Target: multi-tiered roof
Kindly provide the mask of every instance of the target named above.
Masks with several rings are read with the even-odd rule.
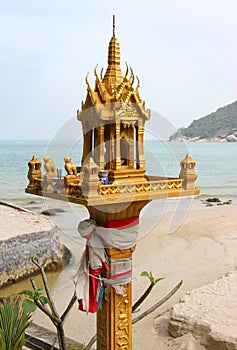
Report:
[[[108,66],[104,75],[103,74],[103,67],[99,77],[97,70],[98,65],[97,64],[94,70],[95,80],[95,87],[93,91],[88,80],[88,72],[86,76],[87,90],[87,94],[85,102],[82,102],[82,111],[91,107],[97,107],[96,109],[100,114],[101,119],[108,117],[108,104],[121,103],[125,104],[130,103],[136,104],[139,114],[146,120],[150,119],[150,110],[145,108],[145,101],[142,100],[139,93],[140,81],[136,75],[136,85],[135,82],[135,76],[132,68],[128,66],[126,61],[126,72],[123,76],[120,65],[120,45],[118,40],[115,36],[115,31],[113,31],[113,35],[109,43],[108,54]],[[78,110],[78,119],[81,120],[81,114]],[[113,118],[111,114],[109,118]]]

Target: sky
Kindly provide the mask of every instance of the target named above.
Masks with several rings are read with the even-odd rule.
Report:
[[[112,35],[112,14],[116,15],[116,36],[120,43],[122,69],[124,73],[126,60],[141,80],[140,94],[149,108],[162,116],[176,128],[189,125],[193,119],[197,119],[223,106],[236,100],[237,84],[237,0],[149,0],[145,1],[125,0],[115,1],[43,0],[0,0],[0,139],[50,139],[71,118],[75,117],[77,109],[81,109],[81,102],[86,96],[85,74],[90,71],[89,80],[94,87],[94,77],[93,72],[95,65],[99,64],[98,73],[102,67],[106,68],[108,43]],[[159,130],[159,120],[154,117],[153,124]]]

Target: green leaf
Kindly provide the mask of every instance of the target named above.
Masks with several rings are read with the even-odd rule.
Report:
[[[154,280],[154,285],[158,282],[166,278],[164,277],[160,278],[158,278]]]
[[[30,290],[24,290],[20,292],[19,293],[19,294],[26,295],[32,298],[34,293]]]
[[[44,304],[48,304],[49,303],[49,299],[48,298],[44,296],[40,296],[39,300]]]
[[[42,291],[41,293],[42,288],[38,289],[37,288],[34,292],[34,297],[38,298],[39,297],[42,295]]]
[[[18,350],[22,349],[22,348],[25,343],[25,337],[24,333],[30,322],[31,322],[29,313],[25,313],[23,309],[22,304],[19,304],[19,298],[12,297],[10,301],[4,302],[0,309],[0,350]]]
[[[141,274],[141,276],[148,277],[150,280],[149,273],[147,271],[143,271]]]
[[[29,313],[33,313],[35,311],[37,307],[34,302],[28,299],[24,299],[22,303],[22,307],[24,311],[26,314]]]
[[[141,276],[148,277],[150,281],[150,282],[153,286],[158,282],[163,279],[165,278],[163,277],[155,279],[153,275],[152,271],[148,273],[147,271],[143,271],[141,274]]]

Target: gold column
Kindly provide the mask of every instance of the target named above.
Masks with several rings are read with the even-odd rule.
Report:
[[[115,166],[116,170],[120,169],[121,167],[121,162],[120,145],[120,122],[116,123],[116,139],[115,137],[116,147],[115,151],[116,153]]]
[[[110,294],[109,292],[105,301],[104,299],[102,310],[98,310],[97,315],[97,350],[132,350],[132,283],[125,284],[125,293],[121,295],[116,294],[115,289],[110,286]],[[111,208],[111,204],[99,207],[88,207],[89,212],[92,219],[96,220],[98,226],[109,220],[121,220],[139,216],[141,210],[150,202],[141,200],[136,202],[117,204],[113,204],[113,210],[108,210]],[[109,259],[109,265],[110,269],[108,273],[113,273],[113,264],[111,264],[111,259],[116,259],[131,258],[131,265],[132,263],[132,254],[135,249],[135,245],[132,248],[124,250],[113,248],[108,248],[106,249]]]
[[[98,129],[99,135],[99,159],[98,164],[100,169],[103,170],[104,168],[104,161],[105,163],[104,154],[104,124],[103,124],[99,126],[99,131]]]
[[[108,295],[108,300],[103,304],[103,308],[97,312],[97,350],[132,350],[132,284],[128,283],[125,287],[125,293],[122,295],[117,294],[114,288],[110,286],[110,292]],[[113,259],[117,259],[130,258],[135,249],[135,245],[133,248],[125,250],[121,250],[114,248],[108,248],[107,253],[109,257],[109,262]]]
[[[94,160],[97,165],[99,165],[100,153],[100,141],[99,137],[100,137],[99,127],[95,127],[93,131],[94,135]]]
[[[145,163],[144,146],[144,125],[140,123],[139,122],[137,129],[137,162],[139,165],[139,167],[145,170]]]
[[[129,143],[129,159],[128,164],[129,168],[134,168],[134,126],[131,125],[129,128],[129,135],[128,133],[129,137],[128,141]]]
[[[114,147],[113,149],[114,137],[114,131],[111,129],[109,130],[107,125],[106,125],[104,133],[105,141],[105,150],[106,148],[105,159],[106,169],[112,170],[113,168],[112,163],[113,165],[113,159],[114,161],[113,155]]]
[[[110,161],[111,159],[110,164],[110,169],[115,169],[116,162],[114,161],[116,160],[115,155],[115,140],[114,133],[115,135],[115,130],[112,129],[111,131],[110,138],[110,144],[111,156]]]
[[[88,155],[91,153],[92,149],[92,132],[89,126],[84,123],[83,124],[83,133],[84,137],[83,150],[83,154],[81,163],[83,164],[83,163]]]

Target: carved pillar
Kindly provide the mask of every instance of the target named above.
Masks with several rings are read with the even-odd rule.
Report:
[[[120,145],[120,122],[116,123],[116,134],[115,138],[116,146],[115,152],[116,152],[115,166],[116,170],[120,169],[121,167],[121,162]]]
[[[93,147],[94,151],[94,160],[99,166],[100,152],[100,136],[99,127],[95,127],[93,131],[94,139],[94,143]]]
[[[97,350],[124,350],[122,349],[131,350],[132,348],[132,284],[130,282],[124,286],[125,291],[123,295],[117,294],[114,288],[110,286],[110,291],[108,295],[108,300],[103,304],[103,308],[97,312]],[[113,272],[113,264],[111,264],[111,258],[113,262],[117,259],[131,258],[132,254],[135,249],[135,245],[133,248],[125,250],[121,250],[113,248],[108,248],[107,251],[112,274]]]
[[[104,132],[105,143],[105,147],[106,151],[104,158],[105,158],[106,169],[110,170],[114,168],[112,167],[113,161],[113,152],[114,132],[111,125],[109,124],[110,125],[106,125]],[[111,126],[111,128],[108,127]]]
[[[99,155],[98,164],[100,169],[103,170],[104,168],[104,161],[105,163],[104,156],[104,125],[102,125],[104,124],[100,125],[99,129],[98,133],[99,131]]]
[[[111,154],[110,169],[115,169],[116,164],[115,163],[115,136],[114,138],[115,131],[113,128],[111,131],[110,137],[110,141],[111,145],[110,146]]]
[[[139,123],[137,127],[137,162],[139,165],[139,167],[145,170],[145,163],[144,146],[144,125],[140,123]]]
[[[92,148],[92,131],[89,126],[89,125],[84,123],[82,124],[83,128],[83,135],[84,139],[83,146],[83,151],[82,162],[81,160],[82,165],[86,158],[91,152]]]
[[[109,293],[103,303],[103,308],[97,312],[97,350],[132,350],[132,283],[128,283],[124,286],[125,292],[121,295],[117,294],[114,287],[110,287]],[[140,212],[149,201],[140,201],[135,201],[137,202],[114,204],[112,210],[108,208],[112,208],[110,204],[104,206],[88,207],[90,218],[96,220],[97,224],[108,228],[117,226],[116,227],[125,231],[128,226],[128,220],[130,220],[129,226],[131,231],[131,225],[137,225],[139,221],[139,216]],[[108,248],[106,249],[109,259],[110,270],[108,271],[109,275],[114,275],[116,267],[116,260],[119,259],[131,258],[130,265],[132,270],[132,254],[135,249],[135,245],[132,248],[124,250],[113,248]],[[122,222],[124,226],[119,228]]]
[[[134,168],[134,126],[131,125],[129,129],[129,141],[128,139],[129,145],[129,157],[128,164],[129,168]]]

